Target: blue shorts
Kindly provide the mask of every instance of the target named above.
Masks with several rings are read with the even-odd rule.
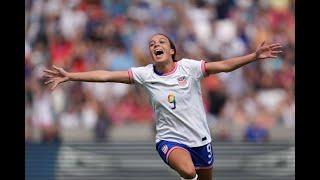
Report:
[[[197,147],[189,147],[184,144],[182,144],[174,142],[162,140],[156,144],[156,149],[158,152],[160,156],[165,163],[170,166],[168,162],[168,158],[173,149],[180,148],[190,153],[193,163],[196,169],[202,169],[211,168],[214,162],[214,160],[212,148],[212,144],[210,143],[207,144],[203,146]]]

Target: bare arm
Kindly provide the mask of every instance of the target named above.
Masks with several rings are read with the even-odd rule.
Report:
[[[125,83],[130,84],[131,80],[129,76],[128,71],[107,71],[99,70],[95,71],[79,72],[75,73],[69,72],[67,72],[63,69],[55,66],[54,65],[52,70],[46,69],[45,71],[44,69],[45,75],[43,76],[49,79],[45,84],[52,84],[51,90],[52,88],[52,90],[59,84],[68,81],[75,81],[94,82],[112,82]]]
[[[276,58],[278,54],[282,52],[282,51],[277,50],[282,46],[279,44],[264,45],[264,41],[258,48],[255,52],[247,55],[233,58],[221,61],[214,62],[210,62],[205,64],[206,70],[209,74],[213,74],[221,72],[229,72],[239,68],[247,64],[256,60],[270,58]]]
[[[70,80],[73,81],[77,81],[96,82],[111,82],[126,83],[130,83],[129,80],[128,72],[126,71],[110,71],[96,70],[98,71],[93,71],[74,73],[68,73],[68,77],[70,77]]]

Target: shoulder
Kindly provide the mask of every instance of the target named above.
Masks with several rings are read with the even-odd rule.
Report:
[[[140,73],[140,72],[145,74],[149,72],[152,72],[153,70],[153,65],[151,64],[147,64],[149,65],[136,67],[131,67],[131,71],[135,72]]]
[[[179,65],[180,65],[185,68],[190,69],[197,69],[202,66],[202,64],[206,61],[202,60],[198,60],[192,59],[185,58],[181,59],[179,62],[178,60]]]
[[[152,76],[153,69],[153,65],[151,64],[149,64],[145,66],[135,67],[131,67],[130,71],[128,72],[130,73],[134,76],[133,77],[135,80],[140,79],[141,82],[143,82],[145,78],[146,79],[150,78],[151,74]]]
[[[184,58],[177,62],[179,62],[179,63],[182,67],[184,69],[191,74],[192,74],[197,78],[204,77],[206,75],[205,72],[205,61],[203,60],[198,60]]]
[[[178,63],[183,65],[187,64],[191,61],[193,61],[193,59],[183,58],[182,59],[178,61]]]
[[[199,60],[186,58],[183,58],[179,61],[178,62],[179,64],[184,65],[190,65],[201,64],[203,60]]]

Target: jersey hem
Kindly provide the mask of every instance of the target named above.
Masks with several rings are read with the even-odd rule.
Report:
[[[164,139],[156,138],[155,142],[156,144],[162,140],[167,141],[169,141],[177,143],[183,144],[191,148],[204,146],[205,145],[212,142],[212,140],[210,137],[209,140],[207,140],[198,144],[192,144],[181,142],[179,142],[173,139]]]

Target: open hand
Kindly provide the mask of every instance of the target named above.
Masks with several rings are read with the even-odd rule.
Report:
[[[265,41],[263,41],[257,49],[255,53],[256,53],[256,58],[259,59],[271,58],[275,58],[283,51],[279,51],[281,50],[279,49],[283,47],[278,43],[276,43],[268,45],[265,44]]]
[[[51,91],[52,90],[59,84],[67,81],[71,78],[68,77],[68,73],[62,68],[57,67],[53,65],[53,69],[52,70],[46,69],[43,71],[45,72],[44,77],[49,79],[44,83],[47,85],[52,83]]]

